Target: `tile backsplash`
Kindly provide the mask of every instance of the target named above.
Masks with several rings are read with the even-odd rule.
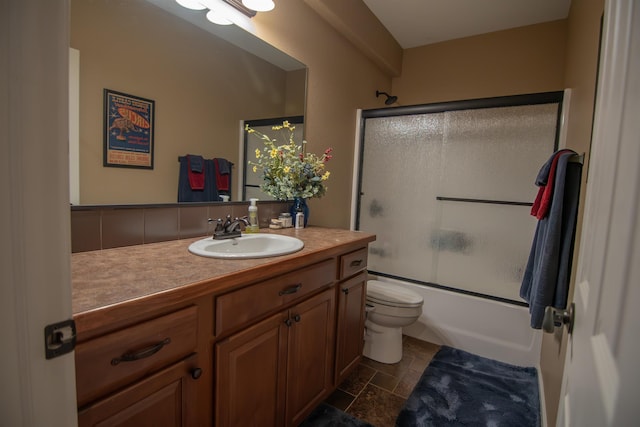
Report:
[[[162,205],[112,205],[90,206],[71,206],[71,214],[72,252],[81,252],[203,236],[213,233],[213,225],[208,224],[207,220],[221,218],[231,215],[233,218],[247,215],[248,202],[221,203],[212,204],[202,203]],[[277,217],[280,212],[288,211],[290,203],[274,201],[272,202],[259,202],[259,223],[261,228],[267,227],[271,218]]]

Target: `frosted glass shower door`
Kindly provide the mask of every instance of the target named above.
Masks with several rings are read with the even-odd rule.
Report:
[[[361,175],[362,179],[360,203],[359,229],[374,232],[377,236],[376,241],[371,244],[368,265],[370,270],[431,282],[435,280],[434,269],[434,252],[429,243],[429,232],[438,225],[435,216],[441,169],[440,165],[444,125],[444,114],[428,114],[383,118],[375,118],[366,120],[365,140]]]
[[[358,229],[377,234],[377,240],[370,245],[369,270],[374,273],[522,303],[518,294],[536,223],[528,211],[537,191],[534,181],[540,167],[554,151],[559,103],[544,104],[472,109],[388,117],[365,118]]]

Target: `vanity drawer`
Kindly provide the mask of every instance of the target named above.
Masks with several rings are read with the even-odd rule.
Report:
[[[330,259],[308,267],[267,280],[220,296],[216,298],[215,307],[216,312],[215,321],[216,335],[218,336],[239,326],[248,323],[253,319],[287,304],[325,286],[332,284],[335,274],[335,260]]]
[[[340,264],[339,279],[343,279],[351,276],[365,269],[367,265],[368,248],[363,248],[358,250],[357,250],[341,256],[340,259]]]
[[[77,396],[79,407],[144,376],[160,369],[192,353],[196,349],[197,327],[197,307],[193,306],[126,328],[77,345],[75,352]]]

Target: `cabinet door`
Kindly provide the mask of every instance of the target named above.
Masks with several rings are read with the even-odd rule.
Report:
[[[286,349],[288,328],[285,322],[288,313],[279,313],[220,342],[215,345],[216,361],[216,389],[215,393],[216,409],[216,426],[220,427],[243,426],[279,427],[283,425],[285,384],[286,378]]]
[[[335,289],[332,288],[289,309],[290,318],[287,377],[287,425],[298,425],[310,411],[326,397],[332,390],[333,380],[335,325]]]
[[[364,308],[366,293],[366,273],[362,273],[338,285],[338,314],[336,375],[336,385],[340,384],[360,361],[363,349],[364,319]]]
[[[81,409],[78,414],[78,420],[79,426],[119,426],[123,427],[166,426],[190,426],[203,425],[204,420],[198,420],[198,408],[192,404],[196,401],[195,390],[195,381],[200,377],[200,372],[195,364],[196,355],[177,363],[121,391]]]

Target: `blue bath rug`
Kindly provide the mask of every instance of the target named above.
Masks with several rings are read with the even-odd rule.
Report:
[[[301,427],[373,427],[372,425],[353,417],[350,415],[328,404],[322,403],[298,426]]]
[[[405,404],[396,421],[396,427],[484,426],[491,427],[540,427],[540,403],[536,368],[516,366],[489,359],[447,346],[443,346],[430,363]]]

